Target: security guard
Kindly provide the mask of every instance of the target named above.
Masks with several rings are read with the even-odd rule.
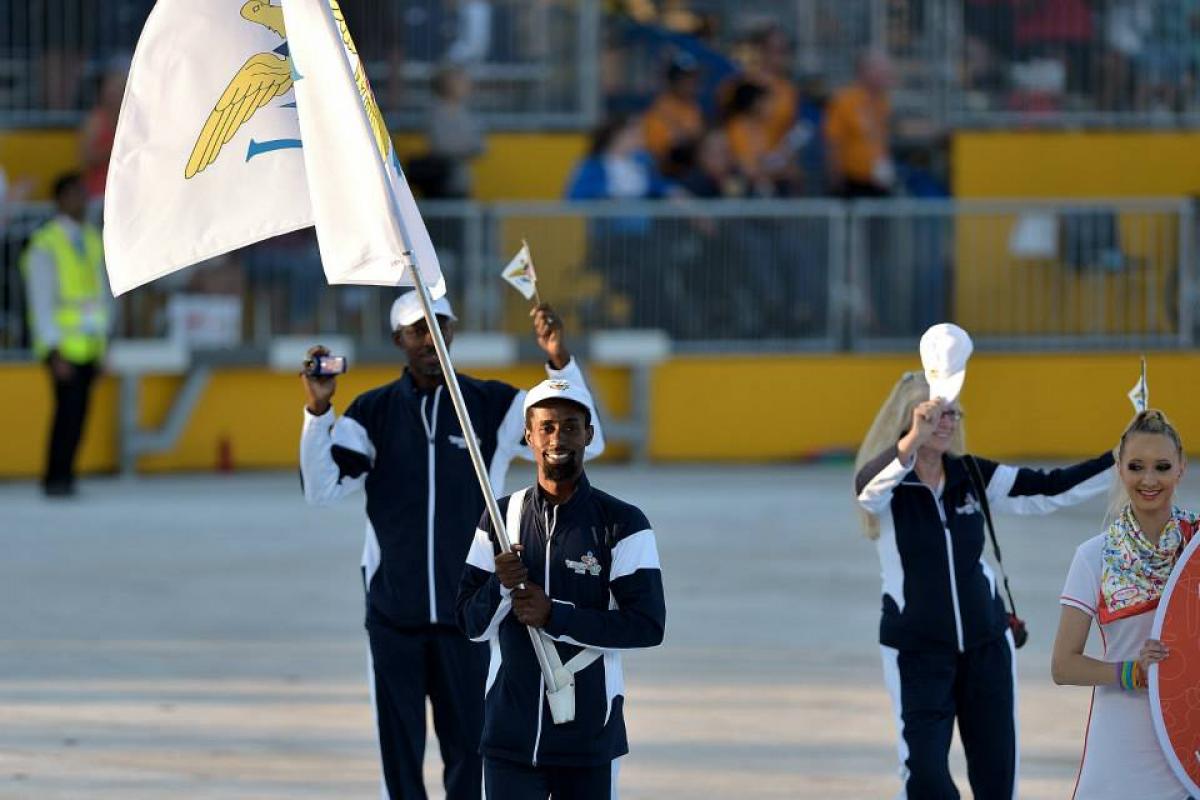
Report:
[[[301,444],[301,468],[305,497],[310,504],[325,505],[362,488],[366,491],[367,527],[362,563],[366,595],[366,617],[385,796],[405,799],[426,797],[422,778],[427,694],[430,698],[443,761],[447,800],[478,800],[483,779],[479,749],[488,648],[470,642],[455,625],[455,596],[463,566],[484,503],[432,341],[415,293],[410,291],[395,301],[390,315],[394,343],[407,354],[407,368],[399,379],[358,396],[338,419],[331,408],[334,378],[303,378],[307,401]],[[506,383],[480,380],[459,374],[458,379],[493,486],[501,490],[510,460],[527,451],[523,446],[525,393]],[[535,337],[549,359],[548,374],[584,387],[583,378],[564,341],[561,323],[549,305],[540,305],[534,312]],[[433,306],[447,343],[453,338],[455,315],[444,297]],[[595,456],[604,448],[599,432],[588,453]],[[309,357],[327,353],[318,346]]]
[[[100,230],[85,221],[87,197],[82,177],[75,172],[60,177],[53,186],[57,215],[34,233],[21,264],[27,292],[28,317],[35,356],[47,364],[54,388],[55,407],[43,480],[43,489],[48,497],[64,497],[75,493],[74,463],[88,408],[92,384],[101,367],[112,319],[110,293],[106,283]]]
[[[489,642],[491,648],[482,742],[487,800],[609,800],[616,797],[617,760],[629,751],[623,714],[624,686],[621,651],[660,645],[665,629],[665,599],[655,535],[644,514],[637,508],[591,486],[583,470],[583,454],[593,435],[591,402],[585,388],[568,380],[548,380],[531,390],[525,400],[526,438],[537,465],[537,484],[500,501],[515,552],[500,553],[489,518],[483,517],[467,559],[458,596],[458,623],[473,640]],[[537,628],[556,679],[556,689],[547,697],[543,676],[525,627]]]

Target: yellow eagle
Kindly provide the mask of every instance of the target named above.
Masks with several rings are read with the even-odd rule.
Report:
[[[258,109],[291,90],[293,84],[292,69],[288,58],[277,53],[267,52],[251,56],[234,76],[217,102],[202,128],[185,169],[185,179],[190,179],[214,162],[222,149]],[[354,77],[382,159],[388,158],[390,140],[382,114],[369,85],[361,58],[358,58]],[[284,40],[286,36],[282,7],[270,4],[269,0],[249,0],[241,8],[240,14],[244,19],[264,26]],[[328,0],[331,10],[348,51],[357,56],[357,51],[337,0]]]

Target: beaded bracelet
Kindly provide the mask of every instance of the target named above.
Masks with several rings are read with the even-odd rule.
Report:
[[[1116,666],[1118,683],[1124,691],[1136,691],[1146,687],[1146,676],[1141,664],[1137,661],[1118,662]]]

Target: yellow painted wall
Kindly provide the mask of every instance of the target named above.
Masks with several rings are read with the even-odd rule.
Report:
[[[69,129],[47,129],[43,130],[0,130],[0,163],[4,168],[11,182],[32,178],[33,183],[31,199],[45,200],[50,198],[53,181],[61,174],[79,168],[79,148],[77,131]]]
[[[915,356],[820,356],[732,357],[724,358],[676,358],[658,368],[654,380],[651,456],[662,460],[781,460],[805,457],[821,451],[856,448],[895,380],[904,369],[920,368]],[[1110,448],[1133,413],[1125,394],[1136,379],[1138,360],[1130,354],[992,355],[974,356],[964,396],[970,447],[979,454],[1008,459],[1040,457],[1075,458]],[[1152,397],[1177,423],[1183,437],[1200,451],[1200,406],[1194,402],[1195,376],[1200,373],[1200,354],[1153,354],[1149,357]]]
[[[1079,334],[1088,333],[1118,334],[1148,331],[1173,334],[1172,311],[1145,298],[1162,298],[1173,281],[1179,231],[1172,215],[1125,211],[1118,219],[1120,244],[1129,263],[1125,269],[1106,274],[1094,266],[1079,270],[1055,260],[1014,259],[1007,246],[1019,215],[960,217],[956,222],[955,321],[976,332],[1006,335],[1037,333]],[[1200,132],[1014,132],[957,132],[953,142],[954,195],[964,198],[1066,198],[1179,197],[1200,193]]]
[[[979,132],[961,131],[954,134],[952,158],[953,190],[956,197],[1025,197],[1058,198],[1200,195],[1200,132],[1080,132],[1058,131],[1030,132]]]
[[[919,366],[913,356],[811,356],[674,358],[656,368],[652,382],[650,454],[663,461],[753,461],[790,460],[856,448],[888,391],[903,370]],[[970,448],[983,455],[1010,460],[1030,458],[1075,459],[1112,447],[1132,413],[1126,395],[1138,371],[1137,359],[1131,354],[982,355],[974,356],[964,397]],[[216,373],[174,453],[142,459],[141,468],[154,471],[214,469],[220,440],[227,436],[238,468],[295,468],[302,397],[295,376],[242,367]],[[30,477],[40,470],[49,412],[48,382],[41,368],[29,365],[0,366],[0,392],[9,410],[0,477]],[[1194,403],[1195,376],[1200,374],[1200,354],[1160,353],[1149,355],[1152,398],[1175,422],[1186,442],[1200,452],[1200,404]],[[116,466],[116,383],[111,377],[101,380],[80,459],[83,471],[113,471]],[[628,413],[629,375],[618,368],[591,368],[592,382],[614,416]],[[144,385],[143,424],[160,423],[181,379],[155,376]],[[335,405],[342,409],[355,394],[393,378],[394,366],[358,368],[343,379]],[[536,365],[511,369],[472,372],[529,386],[543,374]],[[613,447],[610,456],[623,457],[628,449]]]
[[[214,470],[221,440],[228,438],[235,466],[243,468],[295,468],[303,398],[297,376],[253,368],[233,368],[216,371],[174,452],[141,458],[138,466],[146,471]],[[0,394],[12,408],[0,465],[0,477],[30,477],[40,472],[51,410],[49,384],[43,368],[32,365],[0,365]],[[83,472],[111,472],[117,468],[117,381],[109,376],[99,382],[78,465]],[[183,379],[169,376],[149,376],[142,381],[142,425],[160,425]],[[628,374],[624,369],[596,367],[588,371],[595,389],[613,416],[628,414]],[[356,369],[342,378],[334,406],[342,410],[356,394],[392,380],[398,372],[394,366],[369,366]],[[504,380],[517,385],[532,385],[545,376],[538,365],[508,369],[470,370],[475,377]],[[629,450],[617,447],[609,457],[625,457]]]
[[[487,153],[475,162],[476,198],[485,201],[508,199],[553,199],[561,197],[570,170],[587,148],[587,136],[577,133],[499,133],[487,135]],[[57,176],[78,166],[78,134],[72,129],[0,130],[0,162],[14,180],[27,177],[34,179],[35,199],[48,199],[52,182]],[[419,133],[401,133],[394,136],[397,151],[403,161],[426,150],[425,136]]]

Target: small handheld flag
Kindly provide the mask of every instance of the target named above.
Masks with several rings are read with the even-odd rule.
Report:
[[[521,248],[504,269],[501,277],[527,299],[535,299],[539,306],[541,302],[537,287],[537,277],[529,247],[527,242],[523,240]]]
[[[1141,373],[1138,381],[1133,388],[1129,391],[1128,396],[1134,407],[1136,413],[1144,412],[1149,407],[1148,396],[1148,389],[1146,375],[1146,361],[1144,355],[1141,360]]]

